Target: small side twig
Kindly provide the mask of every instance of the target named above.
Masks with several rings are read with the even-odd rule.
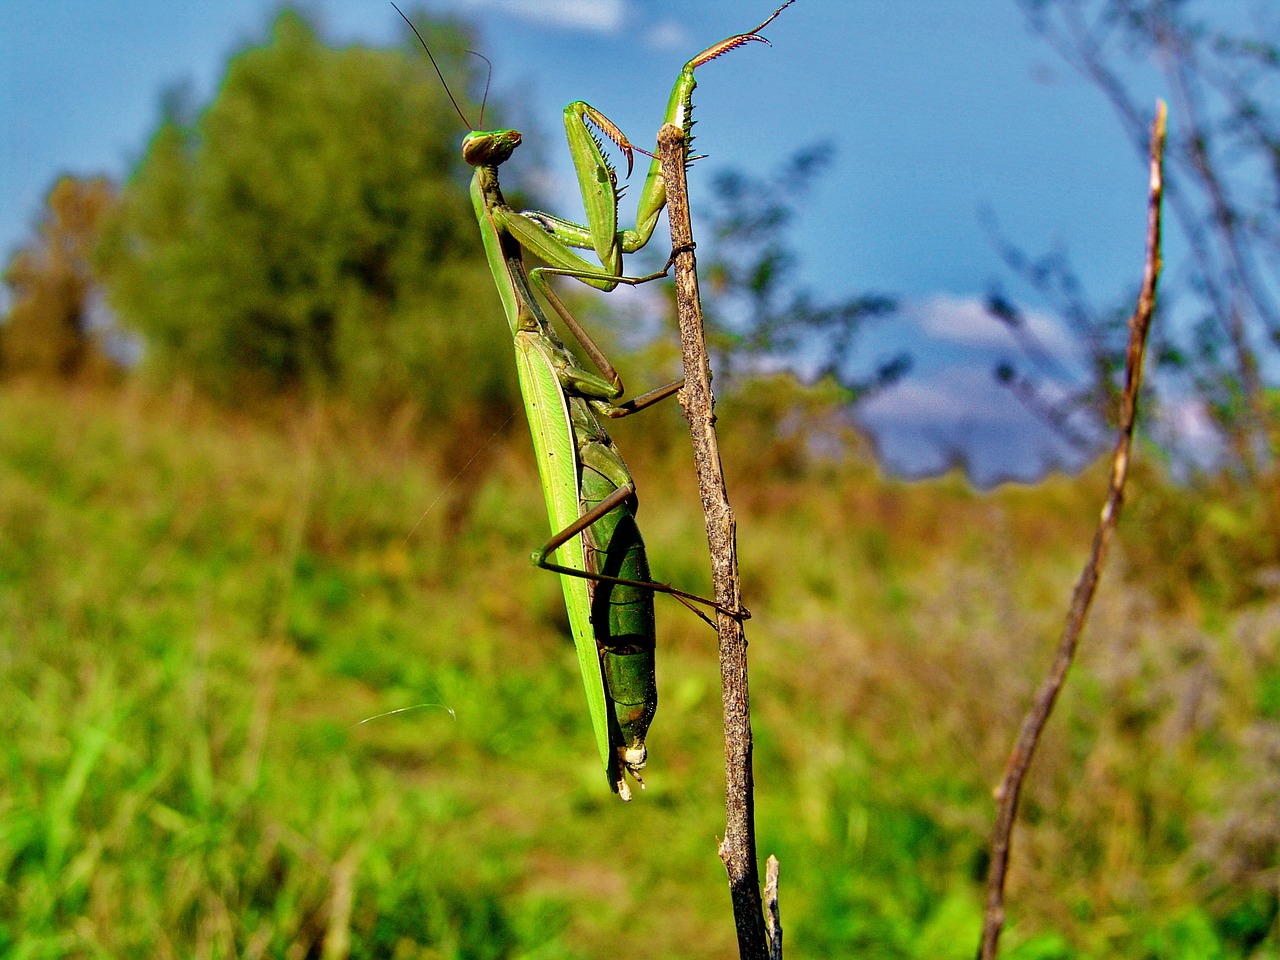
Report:
[[[783,932],[781,924],[778,900],[778,888],[780,864],[775,856],[770,855],[766,861],[765,905],[765,921],[769,944],[769,960],[783,960],[782,946]]]
[[[658,133],[658,147],[666,189],[674,255],[675,277],[685,377],[680,399],[690,429],[710,551],[715,599],[721,610],[741,610],[741,589],[736,550],[736,523],[728,500],[714,423],[710,365],[705,340],[687,192],[685,135],[679,126],[666,123]],[[742,620],[720,611],[717,616],[724,719],[726,778],[726,828],[718,853],[727,871],[740,955],[743,960],[769,960],[769,947],[762,908],[755,844],[751,730],[745,635]]]
[[[1130,332],[1119,424],[1107,497],[1095,534],[1090,555],[1076,585],[1055,659],[1028,712],[996,793],[997,813],[992,839],[987,894],[979,956],[983,960],[994,960],[1005,918],[1004,893],[1013,830],[1021,788],[1040,738],[1068,673],[1100,576],[1109,543],[1118,520],[1129,463],[1147,339],[1154,310],[1156,290],[1161,267],[1161,206],[1163,191],[1163,166],[1167,106],[1160,100],[1151,132],[1148,222],[1144,275],[1137,305],[1129,323]]]

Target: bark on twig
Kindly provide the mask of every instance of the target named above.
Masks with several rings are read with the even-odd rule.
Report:
[[[685,136],[679,127],[668,123],[659,131],[658,146],[667,192],[685,378],[680,400],[690,428],[711,557],[715,600],[724,609],[741,610],[734,517],[728,501],[715,431],[710,366],[705,340],[687,192]],[[752,752],[746,649],[742,620],[721,612],[717,614],[724,720],[726,779],[726,828],[718,853],[727,871],[740,955],[743,960],[769,960],[769,947],[762,908],[754,831]]]
[[[1012,834],[1021,788],[1040,738],[1068,673],[1098,582],[1113,531],[1117,523],[1128,469],[1147,339],[1155,303],[1156,289],[1161,267],[1161,211],[1166,115],[1165,103],[1159,101],[1151,133],[1149,197],[1145,266],[1140,296],[1129,324],[1130,333],[1118,431],[1107,498],[1095,533],[1091,553],[1076,585],[1055,659],[1030,708],[995,795],[998,810],[992,839],[987,896],[979,955],[982,960],[994,960],[1005,917],[1004,894]]]

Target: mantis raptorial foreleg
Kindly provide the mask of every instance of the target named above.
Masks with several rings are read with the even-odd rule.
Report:
[[[629,177],[633,164],[633,146],[617,125],[600,111],[583,101],[575,101],[564,108],[564,124],[588,223],[580,224],[540,211],[525,211],[523,215],[539,224],[564,247],[595,250],[607,276],[580,279],[603,290],[612,290],[609,276],[620,277],[623,254],[638,251],[649,242],[666,202],[666,185],[658,159],[653,155],[639,198],[635,228],[627,230],[617,229],[617,177],[591,127],[616,144],[626,157]],[[697,84],[695,72],[699,66],[752,41],[769,42],[759,33],[795,0],[786,0],[771,16],[751,30],[719,41],[686,62],[671,92],[663,121],[682,127],[688,144],[692,140],[692,94]],[[546,255],[537,240],[530,248],[551,265],[579,269],[586,261],[572,255],[573,262],[561,262],[557,257],[561,252],[546,246]]]

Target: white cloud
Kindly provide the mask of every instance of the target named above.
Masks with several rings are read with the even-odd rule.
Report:
[[[622,29],[627,13],[626,0],[472,0],[471,6],[490,9],[519,19],[572,29],[603,33],[617,33]]]
[[[955,456],[961,455],[973,482],[983,487],[1007,480],[1033,481],[1054,465],[1079,464],[1079,455],[1040,422],[986,371],[969,365],[948,367],[930,374],[927,379],[909,378],[867,401],[859,410],[858,419],[874,438],[881,459],[892,469],[911,476],[934,473],[956,465]]]
[[[1176,466],[1208,468],[1221,461],[1224,454],[1223,440],[1202,400],[1193,396],[1167,397],[1158,407],[1155,422],[1151,428],[1156,441],[1172,451]]]
[[[1025,422],[1026,412],[1011,400],[1010,393],[995,382],[989,370],[970,367],[950,367],[932,374],[927,380],[910,377],[867,401],[861,410],[861,415],[867,422],[882,426],[897,424],[952,426],[982,422],[1015,420]]]
[[[677,22],[670,20],[663,20],[652,27],[647,34],[646,42],[649,47],[659,50],[684,50],[690,46],[689,36],[686,30]]]
[[[928,298],[904,303],[904,312],[914,318],[922,330],[933,338],[965,348],[985,350],[1006,350],[1015,344],[1007,327],[988,312],[984,299],[972,297],[960,297],[948,294],[937,294]],[[1067,361],[1076,355],[1078,345],[1056,318],[1038,311],[1028,310],[1022,313],[1028,330],[1050,354]]]

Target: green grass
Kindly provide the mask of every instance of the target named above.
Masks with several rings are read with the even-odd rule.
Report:
[[[676,605],[659,602],[661,707],[650,738],[649,788],[628,806],[611,797],[597,763],[556,580],[527,563],[547,525],[525,436],[502,437],[451,487],[442,451],[467,441],[372,426],[338,412],[284,408],[250,418],[215,411],[180,395],[5,387],[0,393],[0,956],[24,957],[730,957],[736,955],[716,837],[723,824],[718,672],[711,633]],[[1031,687],[1046,664],[1101,501],[1099,475],[977,495],[954,477],[905,486],[857,465],[807,464],[765,450],[751,475],[729,458],[749,606],[760,852],[780,856],[788,958],[973,956],[994,784]],[[1125,523],[1072,679],[1032,772],[1015,849],[1005,956],[1019,960],[1077,957],[1280,957],[1274,880],[1280,831],[1275,788],[1280,620],[1274,602],[1207,608],[1201,591],[1124,542],[1145,533]],[[625,423],[618,431],[642,486],[641,519],[657,575],[705,590],[701,519],[681,443],[649,441]],[[1179,492],[1139,476],[1134,508],[1151,523],[1153,503],[1178,505]]]

